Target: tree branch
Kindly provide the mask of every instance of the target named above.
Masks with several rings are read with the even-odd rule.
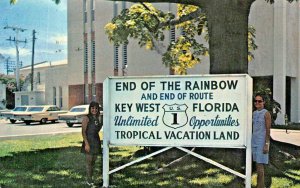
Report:
[[[159,25],[160,21],[159,18],[155,15],[153,15],[156,20],[158,24],[157,23],[155,29],[157,30],[159,28],[160,24]],[[144,3],[141,3],[142,5],[146,10],[151,11],[149,7]],[[148,30],[153,32],[151,28],[151,31],[150,28],[147,27]]]
[[[202,12],[203,11],[199,8],[195,11],[190,13],[190,14],[183,16],[178,19],[175,19],[169,20],[166,22],[160,23],[159,27],[167,26],[169,25],[173,25],[171,26],[175,25],[191,20],[196,18],[199,17]]]
[[[183,23],[184,22],[195,19],[195,18],[199,17],[202,12],[202,11],[199,7],[196,11],[189,13],[191,14],[185,15],[183,16],[178,19],[175,19],[169,20],[165,22],[160,22],[159,18],[156,15],[155,18],[156,19],[158,23],[161,23],[156,27],[159,28],[170,25],[171,26],[172,24],[172,26]],[[143,7],[149,11],[150,11],[149,7],[146,4],[142,3],[141,3]]]
[[[144,2],[153,3],[169,3],[182,4],[191,5],[200,6],[204,4],[207,0],[108,0],[111,1],[124,1],[136,3]]]

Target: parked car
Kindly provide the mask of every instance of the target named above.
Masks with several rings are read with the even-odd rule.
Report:
[[[17,114],[26,112],[28,110],[29,106],[18,106],[13,109],[13,110],[2,112],[1,113],[2,118],[9,120],[13,125],[17,120],[15,119],[15,115],[17,115]]]
[[[89,110],[89,105],[79,105],[71,108],[68,112],[64,114],[60,114],[59,116],[59,120],[62,121],[66,122],[67,126],[69,127],[73,127],[74,124],[81,124],[83,117],[87,115]],[[102,113],[102,107],[100,106],[99,105],[100,113]]]
[[[5,108],[1,107],[0,108],[0,119],[5,118],[2,114],[2,113],[11,111]]]
[[[26,125],[28,125],[32,122],[39,122],[42,124],[44,124],[50,121],[53,123],[55,123],[58,119],[58,115],[64,113],[68,112],[66,111],[61,111],[57,106],[53,105],[43,105],[39,106],[33,106],[29,107],[27,111],[22,113],[15,114],[14,117],[17,120],[24,121]]]

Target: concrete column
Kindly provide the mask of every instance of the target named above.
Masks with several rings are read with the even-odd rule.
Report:
[[[295,106],[297,106],[296,113],[295,111],[296,115],[294,119],[296,120],[294,121],[298,123],[300,122],[300,99],[299,101],[300,97],[300,38],[298,34],[298,55],[297,62],[298,60],[297,67],[296,84],[295,90],[296,88],[297,92],[297,95],[294,96],[296,96],[297,102]],[[300,3],[298,0],[297,4],[298,4],[297,8],[298,6],[298,33],[300,33]]]
[[[300,111],[298,110],[300,107],[300,99],[299,101],[300,95],[300,38],[298,34],[294,39],[297,44],[297,48],[298,50],[297,54],[296,67],[296,76],[291,79],[291,114],[290,121],[293,122],[299,123],[300,121]],[[296,33],[300,34],[300,1],[296,2],[297,4],[297,6],[293,6],[297,11],[296,20],[297,18],[297,25],[294,26],[294,28],[297,32]]]
[[[298,77],[294,78],[295,77],[291,78],[291,116],[289,117],[289,121],[294,122],[299,122],[298,117],[298,109],[299,107],[298,102],[299,94],[298,96],[299,90],[298,84],[299,86],[299,79]],[[298,66],[297,64],[297,75],[299,75]]]
[[[286,54],[287,48],[287,41],[286,43],[287,31],[286,23],[287,19],[286,16],[287,12],[286,1],[275,1],[274,6],[274,31],[273,29],[274,35],[274,63],[273,86],[273,95],[275,100],[281,104],[281,113],[278,114],[276,122],[278,124],[284,124],[284,116],[286,112],[286,76],[286,65],[287,61],[286,57],[287,53]]]

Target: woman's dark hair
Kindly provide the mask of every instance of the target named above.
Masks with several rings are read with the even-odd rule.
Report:
[[[254,96],[257,97],[258,96],[262,98],[263,101],[265,101],[265,99],[264,95],[263,95],[259,93],[258,93]]]
[[[89,109],[88,116],[92,116],[91,109],[93,107],[97,107],[98,109],[96,116],[99,117],[100,113],[99,103],[98,103],[94,101],[92,101],[89,106]]]

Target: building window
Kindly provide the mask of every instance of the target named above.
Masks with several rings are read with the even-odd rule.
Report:
[[[59,103],[59,108],[62,108],[63,104],[63,100],[62,91],[62,87],[59,87],[59,100],[60,98]]]
[[[93,0],[91,0],[91,21],[95,21],[95,1]]]
[[[86,41],[84,44],[84,72],[87,72],[88,70],[88,46]]]
[[[85,0],[83,0],[83,10],[86,11],[86,7],[87,1]]]
[[[175,34],[176,36],[175,32],[175,28],[173,25],[170,30],[170,42],[175,42],[175,36],[176,38]]]
[[[119,63],[119,53],[118,55],[119,50],[119,46],[118,45],[114,45],[114,49],[113,54],[114,52],[113,56],[114,60],[113,64],[114,62],[114,75],[116,76],[118,75]],[[113,11],[113,13],[114,17],[118,15],[118,2],[114,2]]]
[[[116,72],[118,69],[119,63],[118,65],[119,61],[118,50],[118,46],[116,45],[114,45],[114,68]]]
[[[118,15],[118,2],[114,2],[113,13],[114,17]]]
[[[181,29],[181,35],[185,37],[186,35],[186,33],[184,29]]]
[[[128,62],[127,57],[127,44],[124,44],[123,47],[123,51],[122,56],[123,54],[122,61],[123,59],[122,72],[122,76],[126,76],[127,74],[127,60]]]
[[[92,10],[91,13],[91,20],[94,21],[95,21],[95,10]]]
[[[40,72],[37,72],[37,84],[40,84],[41,83]]]
[[[95,64],[95,57],[96,59],[95,54],[95,42],[93,39],[92,44],[92,72],[95,72],[95,67],[96,69]]]
[[[56,96],[56,87],[53,87],[53,105],[54,105],[58,104],[55,102],[57,101]]]
[[[27,95],[21,95],[21,105],[29,105],[29,96]]]
[[[123,60],[123,66],[126,67],[127,65],[127,53],[128,55],[127,50],[127,44],[124,44],[123,47],[123,58],[122,56]]]
[[[87,12],[84,12],[84,23],[87,23]]]
[[[83,0],[83,19],[84,23],[87,23],[87,1],[85,0]]]

